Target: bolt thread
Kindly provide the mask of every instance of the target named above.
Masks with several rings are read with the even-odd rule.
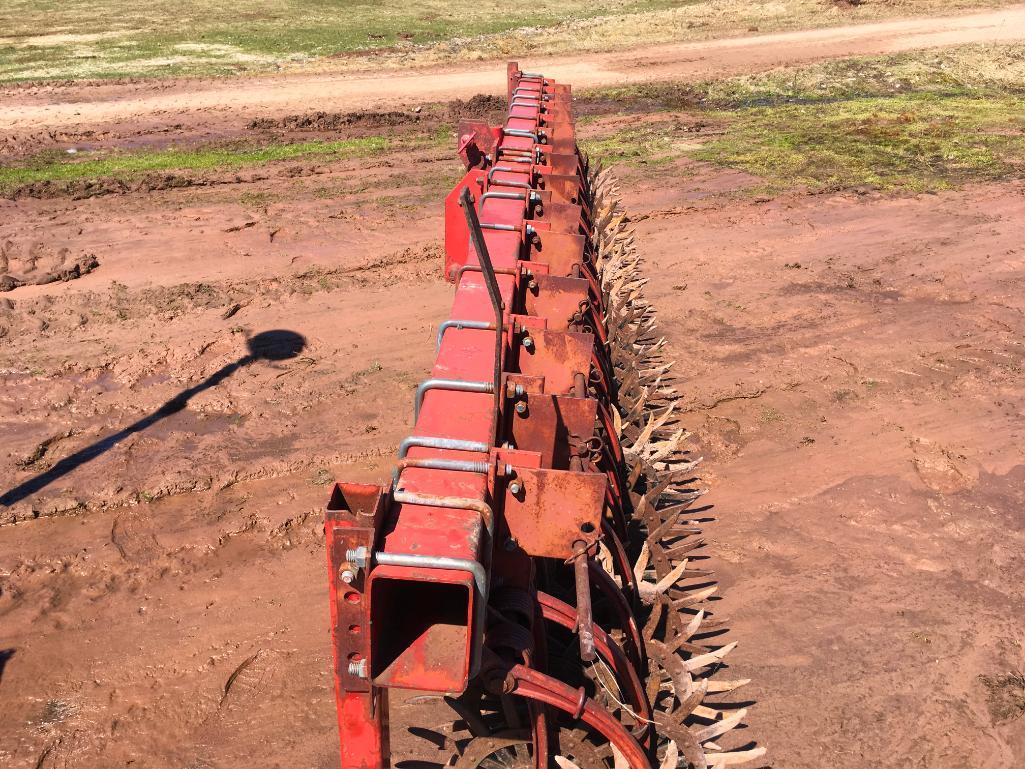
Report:
[[[357,661],[350,661],[348,665],[348,671],[350,675],[362,678],[366,677],[366,659],[362,659]]]
[[[367,566],[367,562],[369,555],[367,549],[362,546],[352,549],[347,549],[345,555],[345,560],[352,564],[358,568],[363,568]]]

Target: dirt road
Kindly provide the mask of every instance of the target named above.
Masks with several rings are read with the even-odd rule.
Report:
[[[373,74],[303,74],[217,80],[146,81],[132,84],[62,85],[0,89],[0,132],[49,130],[122,121],[159,119],[163,123],[204,123],[204,114],[229,114],[240,117],[306,111],[312,105],[321,110],[358,111],[501,92],[493,73],[501,68],[498,62],[477,62],[412,72],[391,70]],[[929,47],[982,42],[1019,41],[1025,39],[1025,6],[942,18],[925,18],[702,42],[661,45],[622,52],[522,61],[524,68],[539,69],[577,88],[668,79],[691,80],[729,75],[837,57],[891,53]]]

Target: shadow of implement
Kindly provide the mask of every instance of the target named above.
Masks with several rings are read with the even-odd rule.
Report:
[[[297,357],[305,347],[306,341],[302,335],[289,330],[270,330],[258,334],[247,340],[248,354],[226,365],[197,385],[182,391],[153,412],[116,433],[100,440],[60,460],[48,470],[23,482],[0,496],[0,505],[10,506],[34,494],[76,468],[102,455],[131,435],[141,432],[163,419],[183,410],[193,396],[217,385],[239,369],[258,360],[279,361]]]
[[[2,682],[5,668],[10,659],[15,655],[16,651],[14,648],[0,649],[0,682]]]

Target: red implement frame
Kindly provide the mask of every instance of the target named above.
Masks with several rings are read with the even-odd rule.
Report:
[[[609,418],[604,312],[588,253],[591,213],[586,207],[585,178],[575,139],[569,88],[510,64],[508,78],[509,115],[501,127],[461,123],[457,148],[471,170],[446,199],[445,276],[456,285],[450,319],[440,327],[437,358],[431,376],[416,392],[414,432],[403,444],[391,487],[336,483],[326,515],[332,627],[342,769],[379,769],[389,764],[385,687],[396,687],[460,695],[474,679],[530,700],[537,746],[547,745],[544,723],[549,709],[565,711],[604,735],[636,769],[651,766],[650,733],[644,723],[633,735],[599,705],[512,654],[492,624],[493,590],[519,591],[535,602],[537,616],[575,627],[583,660],[607,659],[642,713],[650,710],[636,674],[644,665],[640,634],[627,639],[629,656],[592,623],[590,606],[595,547],[600,536],[616,550],[626,538],[622,481],[609,463],[600,468],[593,460],[595,425]],[[542,613],[533,579],[540,558],[573,566],[576,582],[576,608],[550,598]],[[599,576],[595,595],[621,588]]]

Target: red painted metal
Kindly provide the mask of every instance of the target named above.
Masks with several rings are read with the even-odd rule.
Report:
[[[478,676],[486,688],[527,697],[539,767],[547,763],[549,706],[577,716],[616,745],[634,769],[650,766],[652,739],[646,723],[632,736],[612,715],[574,689],[532,667],[546,656],[536,640],[541,616],[560,625],[590,629],[589,600],[586,620],[574,608],[548,596],[538,605],[531,558],[570,564],[578,556],[587,567],[577,570],[579,596],[608,594],[626,632],[624,650],[595,625],[594,644],[644,718],[652,712],[639,678],[644,671],[643,640],[629,609],[637,594],[623,549],[625,499],[620,471],[622,455],[617,444],[601,448],[599,464],[591,460],[596,423],[609,425],[611,389],[600,290],[587,250],[591,224],[581,160],[576,147],[569,87],[508,65],[509,114],[501,127],[466,121],[459,126],[457,150],[470,170],[445,200],[445,277],[456,285],[447,327],[411,434],[419,439],[409,448],[395,488],[338,483],[326,514],[332,630],[343,769],[378,769],[389,765],[385,688],[398,687],[459,695]],[[497,324],[482,258],[475,250],[461,199],[468,190],[493,270],[504,311]],[[494,626],[484,605],[525,595],[524,631]],[[593,562],[594,547],[605,536],[624,582],[622,588]],[[500,380],[495,394],[496,325],[502,329]],[[500,585],[504,599],[491,594]]]

